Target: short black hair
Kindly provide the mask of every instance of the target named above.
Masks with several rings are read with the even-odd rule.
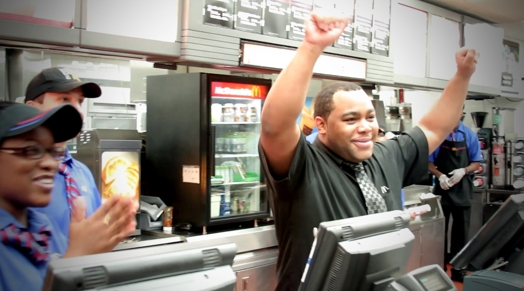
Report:
[[[315,117],[319,116],[326,120],[333,109],[333,100],[334,94],[340,91],[348,91],[346,92],[362,90],[360,86],[354,83],[348,82],[337,82],[326,86],[318,93],[315,99],[314,109],[314,113]]]

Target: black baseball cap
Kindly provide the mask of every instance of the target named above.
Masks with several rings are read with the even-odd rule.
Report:
[[[78,78],[68,72],[65,68],[54,67],[52,68],[44,69],[31,80],[26,90],[25,98],[25,102],[32,100],[47,92],[67,92],[75,89],[81,87],[83,92],[84,97],[89,98],[101,97],[101,88],[96,83],[90,82],[83,82]]]
[[[50,129],[54,137],[55,143],[63,142],[71,139],[78,135],[81,130],[83,122],[81,115],[73,106],[67,104],[59,106],[44,112],[34,107],[24,104],[15,103],[6,107],[0,111],[0,143],[5,139],[23,134],[43,125]]]

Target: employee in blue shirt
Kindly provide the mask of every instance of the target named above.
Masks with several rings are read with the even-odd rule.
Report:
[[[432,174],[437,177],[439,182],[435,184],[433,193],[441,196],[442,208],[446,219],[445,228],[445,267],[449,262],[466,245],[468,238],[471,210],[471,201],[473,190],[472,174],[480,167],[480,163],[482,159],[478,137],[472,130],[468,128],[459,120],[455,129],[451,132],[443,143],[429,156],[429,169]],[[451,269],[451,279],[458,281],[463,281],[464,271]],[[451,215],[453,219],[451,234],[450,253],[447,252],[448,232],[448,223]]]
[[[37,208],[47,206],[51,199],[54,185],[54,177],[65,154],[64,148],[54,144],[72,138],[80,132],[82,125],[82,118],[76,109],[69,105],[63,105],[47,112],[25,105],[2,101],[0,105],[0,291],[41,290],[49,261],[53,258],[81,256],[109,251],[124,237],[131,233],[135,226],[132,200],[119,197],[112,197],[89,218],[85,218],[85,210],[81,199],[75,199],[69,244],[67,238],[60,232],[53,219],[37,211]]]
[[[75,197],[80,196],[84,197],[87,217],[91,216],[101,205],[101,197],[92,174],[86,165],[73,158],[66,148],[65,156],[54,179],[55,186],[53,190],[51,201],[48,206],[38,210],[56,221],[61,232],[69,238],[70,213],[72,206],[72,201]],[[25,103],[41,110],[49,110],[63,104],[69,104],[76,108],[82,116],[81,107],[85,98],[95,98],[101,96],[101,89],[96,83],[88,82],[82,82],[76,77],[68,72],[67,69],[54,67],[43,70],[30,81],[26,90]],[[57,146],[66,147],[65,142]]]
[[[53,185],[53,177],[57,170],[60,160],[64,155],[64,149],[54,146],[55,141],[64,141],[75,136],[81,129],[82,121],[80,116],[73,107],[69,106],[60,107],[53,111],[44,113],[37,109],[25,105],[6,102],[0,102],[0,267],[0,290],[41,290],[48,260],[55,254],[64,254],[67,248],[67,242],[65,238],[59,231],[55,231],[55,225],[44,215],[30,208],[44,206],[49,202]],[[65,126],[61,124],[61,120],[69,120]]]

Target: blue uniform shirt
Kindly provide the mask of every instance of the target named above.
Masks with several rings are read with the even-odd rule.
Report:
[[[10,246],[0,243],[0,291],[16,291],[20,290],[29,291],[39,291],[42,289],[47,268],[47,263],[42,263],[36,265],[16,249]],[[56,231],[56,224],[52,223],[46,216],[32,209],[28,209],[28,229],[32,232],[38,232],[42,227],[46,226],[51,231],[51,235],[49,243],[49,252],[52,257],[56,254],[63,255],[67,248],[67,239],[58,231]],[[23,227],[13,216],[4,209],[0,208],[0,229],[3,229],[12,223],[19,227]]]
[[[477,134],[467,127],[461,122],[460,123],[457,131],[447,136],[446,140],[450,141],[453,137],[455,141],[459,142],[464,141],[466,135],[466,141],[469,158],[470,162],[479,162],[483,160],[480,148],[480,143]],[[439,146],[429,157],[429,162],[434,163],[438,156],[440,150]]]
[[[92,174],[86,165],[72,158],[68,150],[64,160],[70,170],[71,176],[75,181],[81,194],[84,198],[86,203],[86,215],[88,217],[98,209],[102,203],[101,198]],[[58,229],[69,239],[70,212],[67,200],[67,194],[66,190],[65,177],[59,173],[57,173],[54,178],[54,187],[51,195],[51,201],[47,207],[39,208],[34,208],[44,214],[53,221],[56,222]]]

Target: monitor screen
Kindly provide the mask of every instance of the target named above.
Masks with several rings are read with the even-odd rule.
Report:
[[[312,254],[305,269],[299,290],[361,291],[372,290],[376,291],[383,290],[398,277],[403,275],[411,253],[414,237],[408,227],[410,220],[410,215],[401,211],[388,212],[321,223],[317,236],[312,248]]]
[[[236,282],[236,276],[231,266],[236,253],[236,244],[224,242],[217,244],[215,240],[214,245],[207,242],[195,242],[166,245],[73,258],[54,260],[49,264],[44,284],[43,291],[74,290],[201,290],[209,290],[232,291]]]
[[[462,269],[479,270],[488,268],[492,265],[500,258],[507,260],[517,251],[524,247],[524,194],[511,195],[495,213],[482,227],[461,251],[454,257],[450,263],[455,269]]]

